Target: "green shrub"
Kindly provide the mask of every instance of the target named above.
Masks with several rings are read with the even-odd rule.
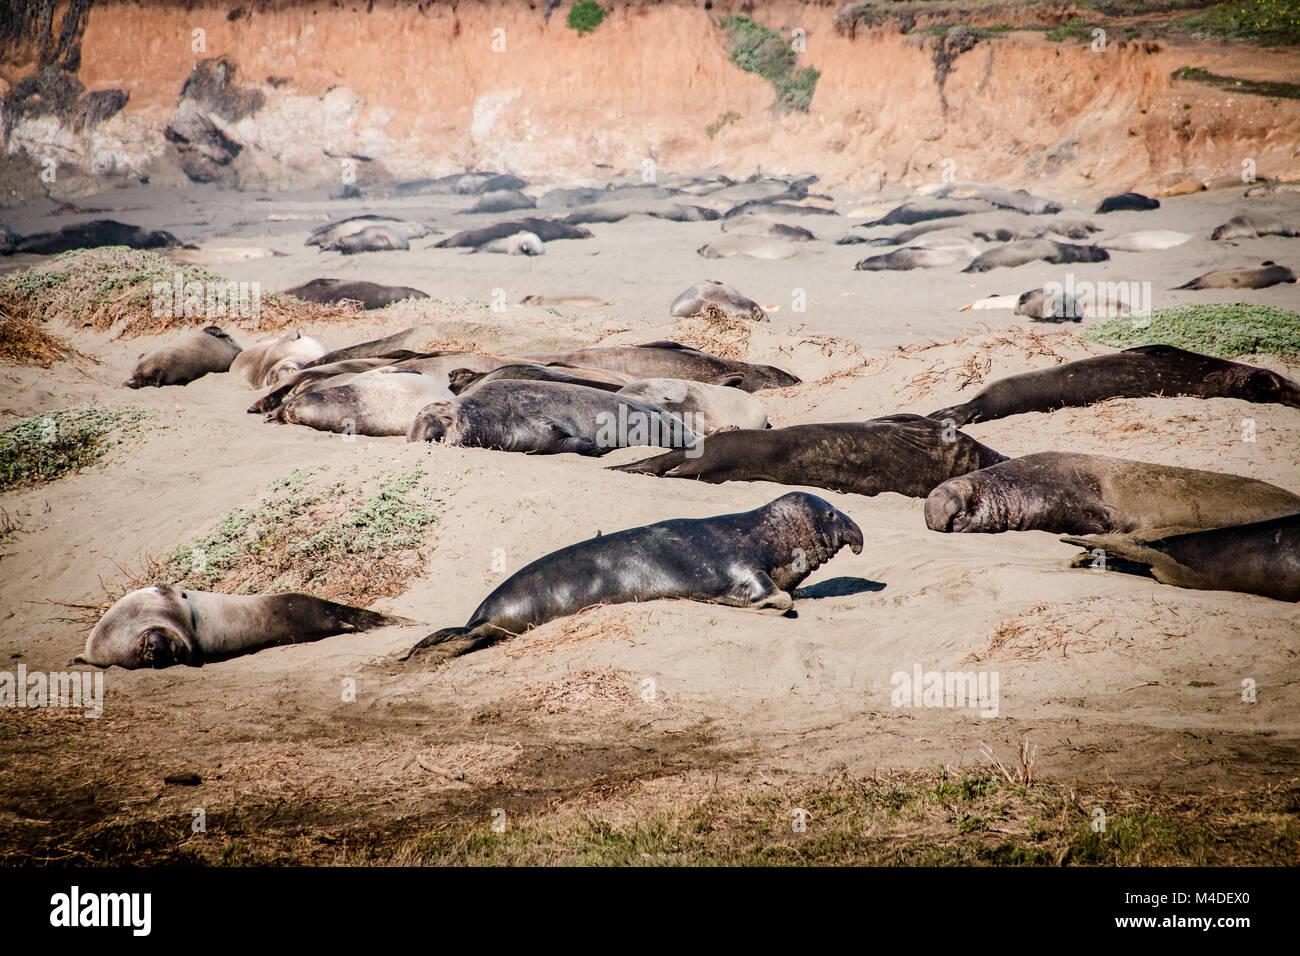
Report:
[[[775,30],[761,26],[747,15],[726,15],[720,22],[731,44],[731,61],[742,70],[761,76],[773,85],[777,93],[777,101],[784,110],[808,111],[820,73],[812,68],[798,69],[796,54],[790,41]]]
[[[1269,44],[1286,45],[1300,44],[1300,0],[1235,0],[1181,18],[1178,23],[1193,34],[1237,40],[1253,40]]]
[[[1300,314],[1280,308],[1242,303],[1189,304],[1154,310],[1149,316],[1133,314],[1113,318],[1090,327],[1081,336],[1086,339],[1120,348],[1152,344],[1167,344],[1225,358],[1246,355],[1274,355],[1284,358],[1300,357]]]
[[[567,19],[568,26],[577,31],[580,36],[593,31],[600,25],[606,15],[606,11],[593,0],[581,0],[570,8]]]
[[[131,409],[117,410],[88,407],[76,407],[52,411],[18,421],[0,432],[0,491],[53,480],[66,473],[78,470],[102,458],[109,449],[123,440],[123,431],[146,417],[144,412]]]

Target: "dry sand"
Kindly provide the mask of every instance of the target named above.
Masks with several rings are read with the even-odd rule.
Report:
[[[1119,780],[1198,790],[1290,780],[1300,774],[1300,610],[1254,595],[1174,589],[1140,577],[1069,568],[1076,550],[1050,534],[942,535],[926,530],[920,499],[818,493],[859,522],[867,541],[861,556],[844,551],[809,580],[795,620],[684,601],[603,607],[431,670],[393,659],[432,628],[461,623],[503,575],[492,571],[494,549],[503,549],[508,571],[579,539],[660,520],[753,509],[790,489],[766,483],[707,484],[610,473],[602,468],[649,454],[632,448],[602,458],[540,457],[323,434],[243,413],[256,394],[230,375],[210,375],[186,387],[129,391],[119,386],[150,341],[73,332],[71,343],[103,364],[59,364],[49,370],[0,366],[0,422],[78,403],[153,411],[141,437],[76,475],[0,497],[19,530],[0,540],[0,660],[55,671],[80,649],[88,631],[48,601],[89,604],[126,585],[128,570],[211,531],[225,514],[304,465],[350,480],[422,467],[433,479],[439,515],[426,564],[403,593],[376,606],[423,623],[266,652],[198,669],[106,673],[106,716],[96,721],[46,712],[0,711],[0,828],[15,845],[124,822],[187,820],[196,805],[215,818],[249,809],[311,828],[477,818],[496,805],[524,809],[697,770],[739,781],[772,774],[980,765],[985,744],[1006,761],[1025,737],[1039,746],[1039,773],[1065,780]],[[962,303],[996,292],[1021,292],[1064,272],[1044,263],[970,277],[953,268],[900,274],[850,271],[870,247],[815,243],[789,262],[702,261],[693,250],[718,234],[718,224],[639,220],[591,227],[596,239],[552,243],[538,260],[428,249],[344,257],[301,245],[320,218],[269,222],[271,212],[315,217],[369,211],[433,218],[443,230],[490,220],[448,213],[469,199],[344,203],[320,198],[138,190],[98,197],[86,205],[135,207],[117,218],[174,231],[185,241],[269,246],[287,256],[215,268],[231,278],[260,280],[269,292],[325,275],[416,286],[438,298],[304,331],[337,347],[431,319],[446,336],[503,351],[699,336],[704,324],[665,317],[672,296],[702,277],[721,279],[780,311],[731,347],[800,375],[805,384],[761,395],[775,425],[930,411],[963,399],[994,378],[1108,351],[1064,331],[995,312],[957,312]],[[1147,398],[970,425],[969,434],[1008,455],[1063,449],[1233,472],[1300,491],[1300,410],[1228,400]],[[1165,291],[1206,270],[1275,259],[1296,268],[1300,239],[1209,243],[1208,232],[1239,207],[1300,216],[1300,196],[1244,200],[1236,189],[1166,200],[1162,211],[1095,217],[1110,236],[1138,228],[1180,229],[1198,237],[1182,247],[1075,267],[1079,278],[1153,282],[1156,304],[1239,300],[1297,307],[1296,285],[1234,293]],[[914,668],[998,671],[1000,714],[891,706],[891,675]],[[591,294],[615,304],[596,310],[487,307],[497,287],[511,304],[528,294]],[[20,233],[67,223],[30,208],[9,217]],[[201,774],[200,788],[163,787],[162,776],[181,768]],[[791,288],[808,290],[808,313],[791,314]],[[1265,357],[1256,362],[1300,379],[1300,368]],[[1242,703],[1242,680],[1256,682],[1258,703]],[[1255,420],[1257,442],[1241,441],[1244,418]],[[340,701],[347,678],[356,680],[356,702]],[[852,578],[846,594],[817,583]]]

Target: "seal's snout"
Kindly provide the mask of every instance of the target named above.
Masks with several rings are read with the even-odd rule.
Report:
[[[838,542],[841,546],[847,544],[854,554],[861,554],[864,546],[864,536],[859,526],[850,518],[840,513],[840,532]]]
[[[927,526],[931,531],[950,532],[954,530],[954,522],[962,507],[961,497],[945,483],[931,491],[925,502],[924,511]]]

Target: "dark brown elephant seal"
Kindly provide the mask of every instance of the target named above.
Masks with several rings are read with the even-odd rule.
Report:
[[[334,304],[346,301],[360,302],[363,310],[379,309],[406,299],[425,299],[429,296],[420,290],[408,287],[388,286],[364,280],[347,280],[331,278],[318,278],[284,291],[289,295],[304,301],[326,304]]]
[[[1179,290],[1188,289],[1194,290],[1207,289],[1234,289],[1238,288],[1261,289],[1284,283],[1295,283],[1297,279],[1295,273],[1289,268],[1268,260],[1262,263],[1260,267],[1213,271],[1199,276],[1180,286],[1174,288]]]
[[[86,649],[71,662],[106,667],[116,665],[127,669],[168,667],[174,665],[200,666],[279,645],[313,642],[329,636],[366,630],[409,621],[299,593],[260,596],[241,596],[204,592],[171,585],[162,585],[135,590],[117,601],[101,618],[87,641]]]
[[[583,239],[592,237],[592,233],[584,227],[551,220],[530,217],[512,221],[498,223],[480,228],[459,232],[434,244],[432,248],[477,248],[495,240],[502,239],[523,232],[534,233],[543,243],[564,239]]]
[[[921,498],[947,479],[1005,461],[1006,457],[954,429],[920,416],[901,414],[860,422],[809,424],[766,430],[738,430],[721,432],[703,439],[697,449],[675,451],[612,469],[626,473],[697,479],[713,483],[732,481],[770,481],[790,485],[801,485],[872,496],[887,491]]]
[[[1300,511],[1300,496],[1264,482],[1235,475],[1093,455],[1047,451],[1013,459],[944,482],[930,492],[925,503],[925,521],[931,530],[945,532],[988,532],[1039,530],[1063,534],[1087,534],[1182,529],[1207,529],[1264,520]]]
[[[1150,539],[1134,535],[1104,535],[1093,537],[1064,537],[1060,540],[1094,551],[1101,550],[1110,560],[1103,566],[1107,569],[1145,572],[1164,584],[1196,589],[1239,591],[1291,602],[1300,601],[1300,513],[1264,521]],[[1076,559],[1075,566],[1098,567],[1097,556],[1090,554]]]
[[[1254,212],[1246,212],[1234,216],[1213,230],[1210,238],[1215,241],[1256,238],[1273,235],[1288,237],[1300,236],[1300,231],[1276,217]]]
[[[552,381],[499,380],[473,387],[450,401],[434,401],[420,411],[407,433],[408,441],[438,441],[444,444],[538,454],[573,453],[600,457],[615,448],[642,445],[680,448],[694,443],[698,436],[682,419],[655,406],[600,389]]]
[[[847,544],[855,554],[862,552],[863,533],[851,519],[820,498],[806,493],[789,493],[753,511],[701,519],[674,519],[597,537],[570,546],[536,560],[511,576],[482,602],[464,626],[439,630],[414,646],[406,658],[439,660],[467,653],[591,606],[663,599],[686,599],[746,608],[792,609],[794,588]]]
[[[1111,258],[1106,250],[1096,245],[1058,242],[1050,239],[1042,238],[1012,241],[979,254],[962,271],[966,273],[980,273],[1003,267],[1014,267],[1041,260],[1054,264],[1084,263],[1105,261]]]
[[[175,341],[140,357],[131,377],[124,385],[136,389],[149,386],[185,385],[211,372],[227,372],[235,358],[240,354],[241,348],[229,335],[217,326],[208,326],[203,329],[187,333]]]
[[[481,384],[493,381],[509,380],[514,381],[549,381],[589,387],[616,393],[625,386],[621,382],[598,380],[581,376],[557,366],[541,366],[529,364],[505,365],[486,373],[464,368],[455,369],[447,375],[449,388],[455,395],[461,395]]]
[[[1259,403],[1275,403],[1300,408],[1300,385],[1270,370],[1164,345],[1148,345],[1016,375],[992,383],[968,401],[927,415],[937,421],[951,420],[957,427],[1027,412],[1049,412],[1063,407],[1083,406],[1112,399],[1160,396],[1224,397]]]
[[[798,384],[801,379],[776,367],[749,363],[717,356],[670,341],[658,341],[635,346],[602,346],[565,352],[530,355],[527,359],[537,363],[608,369],[627,376],[633,380],[653,378],[676,378],[715,384],[720,384],[738,375],[740,379],[739,387],[749,392]]]
[[[1127,192],[1103,199],[1096,208],[1095,213],[1102,214],[1118,211],[1150,211],[1160,207],[1160,201],[1135,192]]]
[[[344,360],[384,356],[403,350],[407,352],[403,357],[411,357],[418,352],[420,348],[437,338],[437,331],[432,325],[422,324],[376,340],[370,340],[330,351],[303,366],[309,368]],[[426,348],[424,354],[429,354]]]

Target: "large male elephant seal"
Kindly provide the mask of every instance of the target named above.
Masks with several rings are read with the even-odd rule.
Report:
[[[822,499],[807,493],[789,493],[753,511],[702,519],[674,519],[597,537],[566,547],[530,563],[505,581],[480,604],[464,627],[443,628],[413,646],[405,659],[441,660],[470,652],[594,605],[669,599],[686,599],[743,608],[791,610],[794,588],[847,544],[856,555],[863,549],[863,534],[855,522]]]
[[[1289,268],[1268,260],[1262,263],[1260,267],[1213,271],[1202,275],[1174,288],[1179,290],[1222,289],[1234,289],[1239,288],[1260,289],[1283,283],[1295,283],[1297,279],[1295,273]]]
[[[306,425],[317,430],[371,436],[399,436],[407,434],[421,409],[433,402],[454,400],[454,396],[441,381],[401,365],[394,365],[363,372],[344,384],[299,393],[281,405],[267,417],[269,421]]]
[[[323,304],[334,304],[345,301],[358,301],[364,310],[378,309],[406,299],[425,299],[429,296],[420,290],[408,287],[388,286],[364,280],[347,280],[332,278],[319,278],[289,289],[284,292],[301,300]]]
[[[944,482],[930,492],[925,503],[925,519],[930,530],[946,532],[990,532],[1037,530],[1066,534],[1205,529],[1258,521],[1300,512],[1300,496],[1265,482],[1234,475],[1087,454],[1044,452],[1013,459]]]
[[[1117,211],[1150,211],[1160,207],[1160,201],[1135,192],[1127,192],[1103,199],[1096,208],[1095,213],[1102,214]]]
[[[211,372],[227,372],[241,349],[234,339],[217,326],[208,326],[203,329],[187,333],[175,341],[140,357],[132,376],[124,385],[130,388],[152,386],[185,385]]]
[[[928,414],[937,421],[951,420],[958,426],[1034,411],[1046,412],[1070,406],[1083,406],[1116,398],[1135,398],[1156,396],[1227,397],[1258,403],[1275,403],[1300,408],[1300,385],[1272,371],[1157,343],[1016,375],[992,383],[967,402]]]
[[[299,593],[272,595],[240,596],[197,591],[171,584],[138,589],[118,600],[97,623],[82,653],[71,662],[106,667],[116,665],[127,669],[168,667],[174,665],[201,666],[274,646],[312,642],[334,635],[361,631],[409,621]]]
[[[615,393],[579,385],[549,381],[500,380],[478,385],[449,400],[433,401],[419,412],[407,433],[408,441],[438,441],[449,445],[538,454],[573,453],[597,457],[619,447],[650,445],[673,448],[691,445],[698,439],[690,424],[658,407]]]
[[[1150,539],[1135,535],[1105,535],[1094,537],[1062,537],[1062,541],[1095,551],[1102,550],[1109,559],[1102,567],[1124,571],[1143,570],[1162,583],[1187,588],[1246,592],[1289,602],[1300,601],[1300,513],[1264,521]],[[1085,555],[1076,561],[1076,566],[1098,567],[1097,555]]]
[[[766,311],[756,302],[729,285],[715,280],[704,280],[696,283],[678,295],[670,305],[670,315],[684,317],[700,315],[709,306],[714,306],[727,315],[733,315],[765,322],[768,318]]]
[[[264,340],[241,351],[231,363],[230,372],[244,377],[253,388],[264,388],[275,384],[282,378],[287,378],[315,360],[327,354],[329,350],[322,344],[296,330],[292,330],[277,338]]]
[[[719,384],[708,384],[679,379],[659,378],[636,381],[620,389],[618,394],[637,399],[681,417],[700,435],[710,435],[726,429],[766,429],[768,424],[766,411],[754,396],[740,388],[740,376],[735,376]]]
[[[670,341],[657,341],[635,346],[599,346],[566,352],[538,354],[526,356],[532,362],[591,368],[603,368],[623,374],[634,380],[650,378],[675,378],[718,384],[738,375],[742,378],[738,387],[750,392],[766,388],[778,388],[799,384],[799,378],[776,367],[754,364],[720,357]]]
[[[1273,235],[1288,237],[1300,236],[1300,231],[1276,217],[1254,212],[1246,212],[1232,217],[1213,231],[1210,238],[1215,241],[1256,238]]]
[[[966,273],[979,273],[989,271],[995,268],[1020,266],[1041,259],[1053,264],[1062,264],[1107,261],[1110,257],[1107,251],[1095,245],[1064,243],[1048,239],[1016,240],[981,253],[962,271]]]
[[[829,490],[873,496],[887,491],[922,498],[943,481],[1007,460],[1004,456],[960,432],[920,416],[899,414],[862,422],[806,424],[762,431],[742,430],[721,432],[704,439],[697,448],[675,451],[612,469],[626,473],[697,479],[712,483],[732,481],[765,481],[825,488]]]

